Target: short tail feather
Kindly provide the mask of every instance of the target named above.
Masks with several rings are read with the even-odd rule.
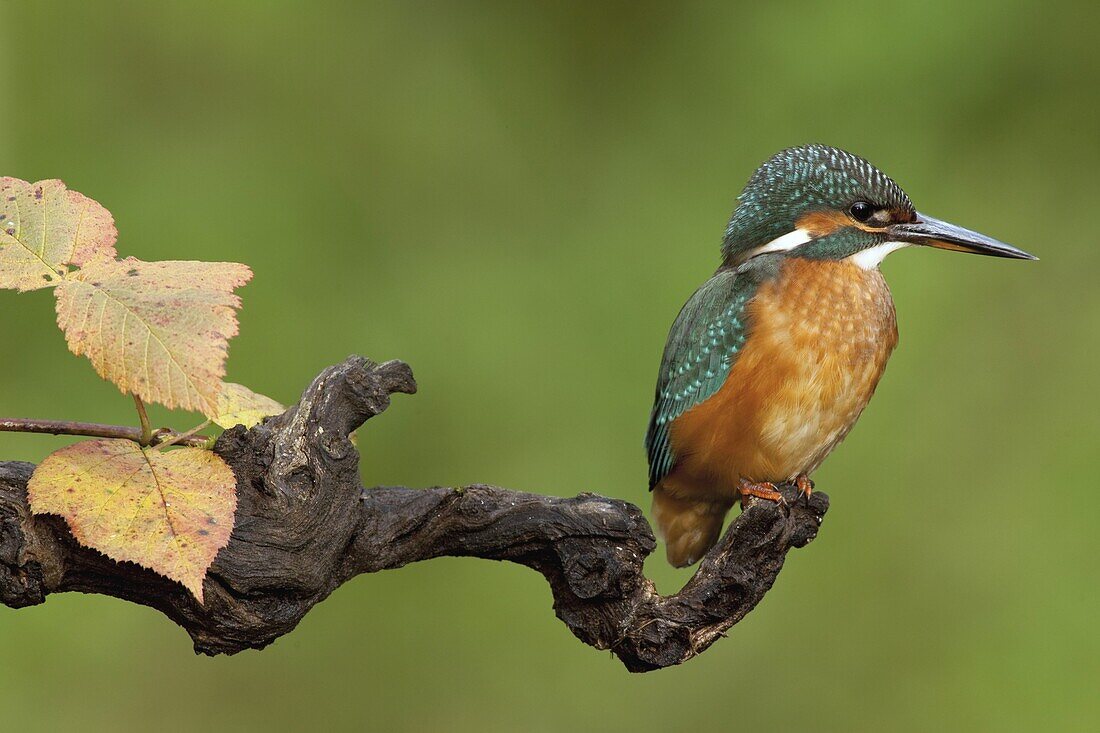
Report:
[[[711,502],[677,497],[658,486],[653,491],[652,511],[660,534],[665,541],[668,561],[675,567],[686,567],[700,560],[719,538],[726,515],[731,505],[724,502]]]

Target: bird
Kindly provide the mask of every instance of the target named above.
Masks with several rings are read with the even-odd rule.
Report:
[[[1034,260],[1035,256],[998,240],[918,212],[900,185],[863,158],[828,145],[814,144],[785,149],[772,156],[753,173],[738,199],[722,240],[720,267],[688,300],[673,323],[664,349],[646,439],[653,516],[665,543],[668,562],[684,568],[700,560],[717,541],[729,509],[757,499],[785,503],[775,484],[792,481],[807,499],[814,488],[810,475],[848,434],[872,396],[898,340],[894,303],[878,266],[889,253],[914,245],[1007,258]]]

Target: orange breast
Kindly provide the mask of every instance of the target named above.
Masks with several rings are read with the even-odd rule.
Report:
[[[848,262],[790,259],[774,281],[762,285],[748,307],[751,334],[722,387],[714,396],[682,415],[671,427],[670,436],[676,464],[664,483],[678,494],[717,493],[732,500],[738,478],[760,481],[783,481],[813,470],[845,436],[870,399],[898,338],[894,309],[887,285],[877,269],[864,270]]]

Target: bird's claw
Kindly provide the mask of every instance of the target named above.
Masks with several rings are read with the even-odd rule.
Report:
[[[809,505],[810,497],[815,487],[813,482],[806,474],[802,474],[796,477],[795,482],[800,495],[803,497],[807,506]]]
[[[788,506],[784,497],[771,482],[752,482],[745,479],[740,479],[738,486],[738,492],[743,509],[745,506],[746,497],[752,497],[759,498],[774,502],[784,507]]]

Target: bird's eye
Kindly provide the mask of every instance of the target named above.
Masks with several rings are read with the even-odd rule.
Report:
[[[858,201],[850,205],[849,212],[853,219],[859,222],[865,222],[870,219],[874,212],[874,207],[869,203],[865,201]]]

